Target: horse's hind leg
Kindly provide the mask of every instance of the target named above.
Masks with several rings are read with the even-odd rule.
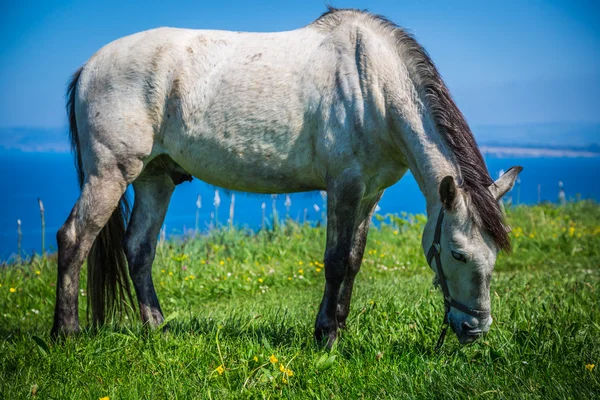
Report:
[[[328,210],[327,241],[324,261],[326,282],[325,290],[315,325],[315,338],[319,341],[326,341],[329,348],[336,339],[338,326],[336,311],[339,300],[340,287],[346,276],[350,262],[351,252],[357,225],[357,221],[364,192],[364,184],[350,176],[342,177],[328,184]]]
[[[125,248],[128,261],[130,274],[136,291],[143,323],[156,327],[162,323],[164,319],[155,290],[152,279],[152,265],[155,255],[157,240],[175,185],[171,175],[160,166],[161,162],[154,162],[149,164],[147,168],[133,184],[135,195],[135,201],[131,219],[127,230]]]
[[[127,184],[120,169],[116,166],[112,168],[102,168],[102,175],[88,177],[83,185],[81,194],[64,225],[60,228],[57,234],[58,252],[58,271],[55,314],[52,334],[55,336],[61,333],[67,334],[79,331],[78,306],[78,295],[80,272],[81,267],[90,249],[99,233],[106,224],[117,207],[122,196],[126,190]]]
[[[337,306],[337,320],[340,328],[344,328],[346,324],[346,320],[349,313],[354,280],[360,269],[366,245],[371,218],[376,207],[383,193],[383,191],[371,197],[363,200],[358,218],[356,231],[350,253],[348,269],[341,289]]]

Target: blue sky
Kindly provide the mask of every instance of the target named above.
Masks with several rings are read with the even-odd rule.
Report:
[[[581,1],[432,1],[336,1],[330,3],[337,7],[364,8],[383,15],[413,32],[430,53],[467,118],[471,124],[511,124],[549,122],[600,122],[600,4],[597,0]],[[65,125],[64,100],[65,83],[72,72],[102,46],[124,35],[160,26],[257,31],[274,31],[295,29],[312,21],[325,10],[325,0],[269,0],[204,2],[200,0],[186,1],[52,1],[34,2],[26,0],[2,4],[0,15],[0,103],[0,127],[28,126],[37,127],[61,127]]]

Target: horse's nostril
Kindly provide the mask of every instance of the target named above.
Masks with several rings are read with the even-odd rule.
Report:
[[[472,326],[468,323],[467,322],[463,322],[461,326],[463,334],[470,335],[480,335],[482,332],[482,330],[477,328],[476,326]]]
[[[475,326],[474,326],[465,321],[463,322],[462,323],[462,330],[465,331],[471,330],[477,327]]]

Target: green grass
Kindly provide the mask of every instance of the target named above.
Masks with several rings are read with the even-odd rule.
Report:
[[[254,235],[239,230],[219,232],[184,243],[171,241],[160,247],[154,266],[154,279],[165,314],[171,318],[169,332],[147,332],[136,318],[95,331],[86,330],[79,336],[56,345],[48,338],[53,316],[56,262],[52,260],[0,269],[0,398],[74,398],[78,399],[173,398],[535,398],[597,398],[600,394],[600,205],[582,201],[559,207],[549,205],[508,209],[515,251],[500,255],[492,283],[492,303],[495,322],[486,338],[463,348],[451,334],[440,352],[433,352],[443,314],[441,296],[431,285],[433,274],[427,266],[419,244],[424,217],[379,217],[381,227],[371,231],[364,263],[356,283],[349,325],[332,351],[327,352],[312,341],[313,324],[325,281],[321,265],[325,237],[324,229],[291,224]],[[85,327],[85,290],[80,297],[82,323]],[[294,371],[289,377],[279,369]],[[597,364],[591,371],[585,366]]]

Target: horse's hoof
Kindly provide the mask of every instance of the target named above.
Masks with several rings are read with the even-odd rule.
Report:
[[[316,329],[314,334],[316,342],[320,345],[325,347],[330,350],[337,339],[337,329],[330,330],[322,329]]]

